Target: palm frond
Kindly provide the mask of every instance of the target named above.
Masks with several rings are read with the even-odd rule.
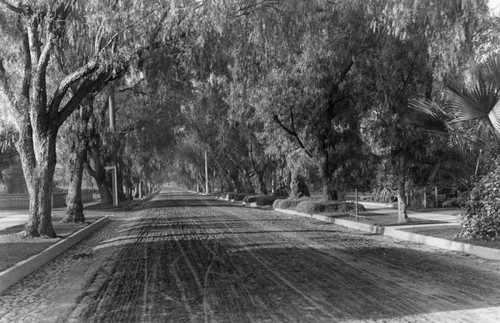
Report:
[[[483,79],[487,82],[494,85],[498,89],[500,89],[500,54],[495,54],[487,59],[480,67],[478,73],[480,73]]]
[[[493,108],[488,115],[489,120],[492,126],[496,136],[497,138],[500,134],[500,103],[497,103]]]
[[[448,116],[441,108],[438,104],[432,101],[424,99],[411,99],[409,102],[409,106],[414,112],[407,116],[407,122],[412,125],[426,130],[430,132],[436,133],[442,135],[446,135],[449,133],[449,129],[448,122],[451,120]]]
[[[489,114],[500,101],[500,93],[498,88],[494,85],[487,82],[484,78],[479,75],[474,85],[470,90],[465,84],[454,82],[448,84],[447,88],[448,103],[457,115],[453,121],[454,122],[462,122],[470,120],[488,118]]]

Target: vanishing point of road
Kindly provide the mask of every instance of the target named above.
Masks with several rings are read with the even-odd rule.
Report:
[[[121,322],[430,322],[500,322],[500,263],[361,232],[307,218],[301,218],[267,210],[246,208],[173,188],[166,188],[155,198],[138,209],[128,212],[117,212],[108,226],[10,289],[0,297],[0,321]]]

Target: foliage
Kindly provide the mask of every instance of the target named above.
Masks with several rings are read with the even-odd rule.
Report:
[[[288,209],[296,207],[300,202],[311,200],[311,198],[309,197],[303,197],[298,199],[289,197],[285,199],[277,199],[273,204],[273,208],[286,209]]]
[[[372,187],[371,200],[375,202],[382,202],[387,203],[394,202],[397,195],[397,185],[395,172],[394,167],[389,160],[381,160],[377,165],[372,183]]]
[[[4,186],[7,193],[27,193],[26,183],[24,180],[23,171],[21,167],[19,159],[16,159],[16,161],[6,169],[0,170],[0,178]]]
[[[264,195],[255,195],[253,196],[249,196],[245,197],[243,201],[246,203],[256,203],[257,206],[269,206],[273,205],[275,201],[279,199],[279,197]]]
[[[233,198],[231,198],[235,201],[243,201],[246,196],[245,194],[234,194]]]
[[[344,213],[351,212],[355,211],[356,207],[356,203],[352,202],[323,201],[316,201],[310,200],[308,201],[304,201],[298,204],[295,208],[297,211],[310,214],[323,213],[335,212]],[[358,211],[365,211],[364,205],[358,204]]]
[[[292,172],[292,176],[291,185],[290,183],[291,190],[290,197],[294,199],[299,199],[303,197],[309,197],[310,195],[309,190],[306,184],[305,179],[303,176],[294,172],[293,174]]]
[[[498,240],[500,237],[500,158],[497,158],[494,170],[489,173],[478,180],[474,188],[470,193],[469,198],[464,204],[465,212],[462,216],[462,227],[458,236],[468,239],[489,240]]]
[[[246,195],[244,199],[243,200],[244,203],[252,203],[256,202],[257,198],[261,196],[266,196],[264,195],[258,195],[252,194],[254,195]]]

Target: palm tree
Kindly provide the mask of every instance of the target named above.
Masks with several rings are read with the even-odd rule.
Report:
[[[417,112],[410,122],[415,125],[440,134],[444,134],[450,138],[460,138],[457,134],[465,131],[474,138],[461,137],[456,143],[467,144],[471,142],[480,152],[485,149],[497,160],[496,169],[481,178],[476,184],[466,208],[466,215],[462,224],[461,236],[468,238],[479,238],[488,239],[500,237],[500,232],[497,227],[490,226],[499,215],[490,211],[497,209],[500,205],[496,201],[500,200],[496,182],[500,173],[500,166],[498,162],[500,155],[500,55],[496,55],[489,58],[471,73],[471,77],[469,82],[450,81],[446,86],[446,97],[444,108],[435,102],[418,99],[410,101],[410,107]],[[476,174],[479,161],[479,157],[476,166]]]
[[[449,81],[446,87],[446,100],[445,109],[435,102],[423,99],[414,99],[410,101],[410,107],[420,112],[411,122],[416,125],[424,128],[428,130],[440,133],[448,133],[455,128],[457,124],[477,122],[476,126],[484,126],[493,138],[495,146],[500,149],[500,55],[494,55],[473,71],[470,82]],[[484,128],[478,127],[479,131]]]

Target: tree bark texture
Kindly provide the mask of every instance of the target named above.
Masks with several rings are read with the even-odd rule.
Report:
[[[74,144],[69,162],[69,177],[68,192],[66,200],[66,216],[63,220],[63,222],[84,222],[85,220],[83,209],[83,205],[81,193],[82,191],[82,185],[83,171],[85,167],[87,151],[86,143],[84,139],[81,141],[75,141]]]
[[[400,156],[399,163],[399,168],[397,181],[398,187],[397,195],[398,201],[398,223],[405,223],[410,221],[407,214],[406,193],[406,161],[404,156]]]
[[[25,228],[25,235],[32,237],[40,236],[51,238],[57,237],[52,225],[51,211],[52,207],[52,194],[53,178],[56,162],[56,138],[57,130],[51,129],[50,133],[45,133],[39,129],[32,129],[29,122],[20,133],[20,137],[17,143],[17,146],[21,161],[30,199],[28,221]]]
[[[72,126],[69,130],[71,137],[69,159],[69,165],[68,169],[69,177],[68,192],[66,200],[66,215],[62,222],[73,222],[78,223],[85,222],[82,197],[82,185],[83,173],[87,159],[87,153],[89,138],[88,127],[88,123],[93,112],[93,97],[88,97],[82,105],[80,115],[73,115]]]
[[[324,200],[337,200],[338,194],[337,188],[333,179],[333,173],[331,170],[329,160],[327,156],[323,156],[319,161],[320,165],[320,172],[322,183],[322,191]]]

